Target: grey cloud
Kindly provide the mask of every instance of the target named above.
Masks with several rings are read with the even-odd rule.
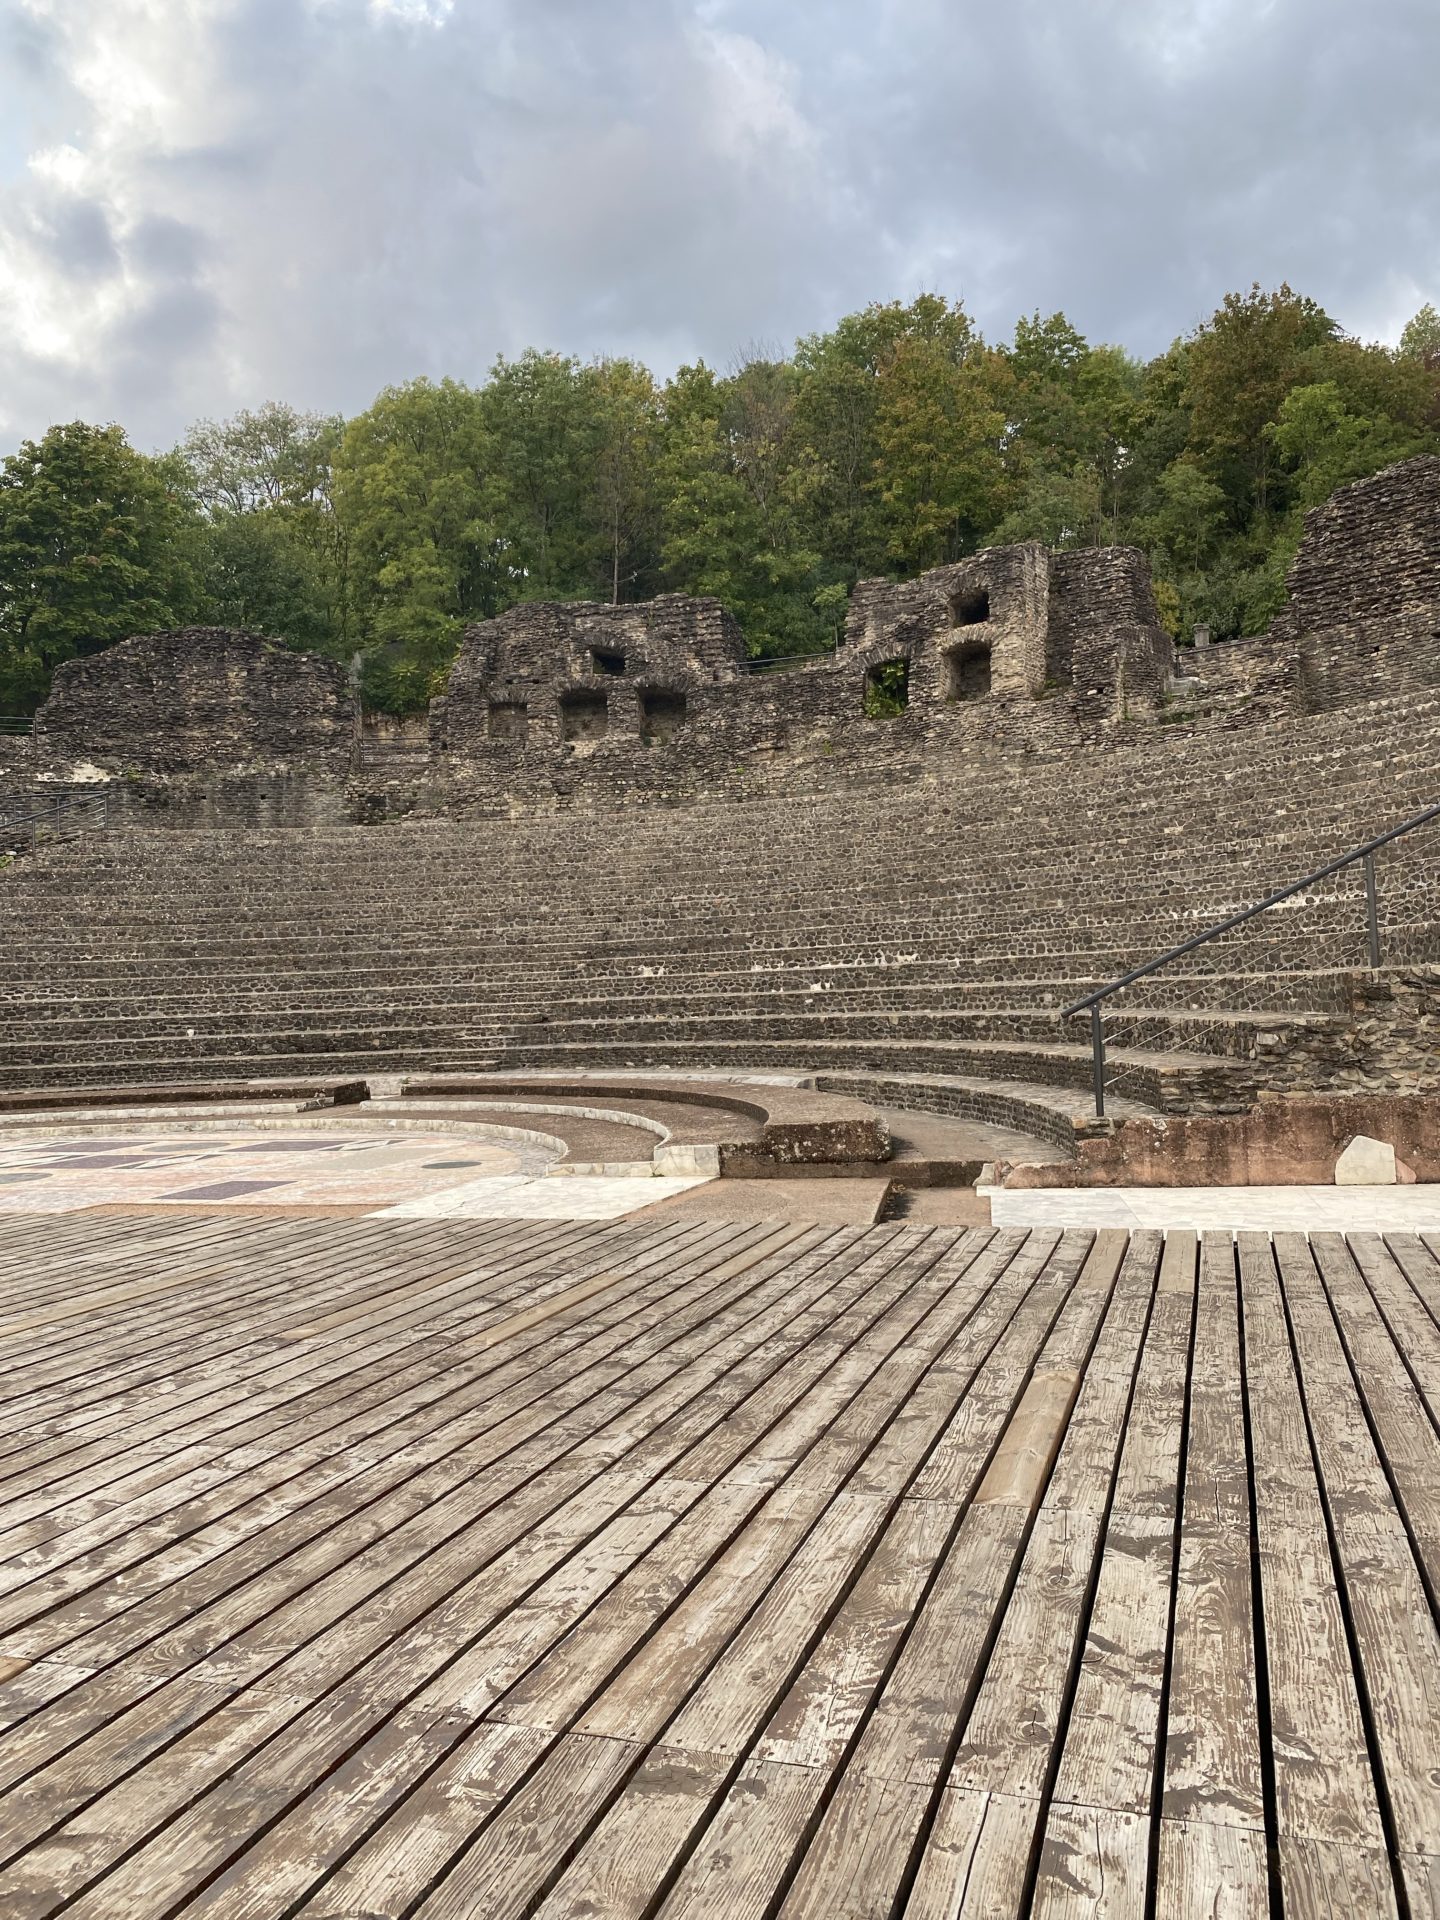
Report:
[[[1393,331],[1424,298],[1440,298],[1440,210],[1432,186],[1440,138],[1429,97],[1440,62],[1440,16],[1427,0],[1378,0],[1363,11],[1332,0],[986,0],[609,0],[237,0],[206,20],[119,0],[0,0],[9,27],[31,20],[30,125],[74,145],[81,159],[0,184],[0,325],[7,315],[6,272],[22,281],[29,320],[0,395],[0,445],[80,411],[122,418],[143,445],[173,441],[192,418],[282,395],[304,406],[355,410],[383,384],[426,372],[478,379],[496,354],[538,343],[580,353],[635,353],[662,371],[701,355],[723,365],[751,339],[789,340],[870,299],[910,295],[923,286],[963,295],[992,337],[1033,307],[1063,307],[1088,333],[1152,353],[1202,318],[1228,288],[1289,277],[1357,332]],[[124,298],[83,303],[85,281],[106,274],[105,234],[124,268]],[[141,66],[106,94],[92,52],[107,39]]]
[[[97,202],[58,192],[38,196],[30,214],[32,237],[58,272],[75,279],[88,280],[115,273],[121,262],[108,211]]]

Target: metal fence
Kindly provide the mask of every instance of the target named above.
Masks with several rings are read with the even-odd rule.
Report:
[[[0,820],[0,856],[35,852],[42,846],[75,839],[89,832],[108,830],[112,821],[109,784],[79,793],[71,791],[39,804],[31,797],[25,804],[25,809]]]

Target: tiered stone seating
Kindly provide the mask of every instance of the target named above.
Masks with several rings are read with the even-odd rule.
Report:
[[[1060,1006],[1432,802],[1440,788],[1440,698],[1410,698],[1224,734],[1159,734],[1084,759],[988,760],[908,792],[866,790],[628,813],[293,831],[110,833],[15,863],[0,884],[9,991],[0,1025],[0,1087],[391,1071],[639,1067],[804,1069],[915,1094],[973,1089],[972,1111],[1010,1123],[1025,1103],[1066,1131],[1083,1118],[1092,1065],[1083,1028],[1057,1022]],[[1237,1110],[1266,1085],[1304,1085],[1308,1061],[1334,1049],[1348,1022],[1349,975],[1366,963],[1361,881],[1355,868],[1137,988],[1110,1021],[1116,1110]],[[1381,864],[1387,959],[1412,962],[1440,955],[1439,832],[1390,849]]]

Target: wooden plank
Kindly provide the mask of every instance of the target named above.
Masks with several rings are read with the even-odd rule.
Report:
[[[1167,1817],[1161,1820],[1156,1876],[1155,1920],[1268,1920],[1271,1910],[1264,1834],[1250,1827],[1236,1827],[1208,1819],[1190,1820]]]
[[[827,1510],[837,1501],[863,1516],[854,1536],[865,1543],[874,1538],[886,1514],[882,1496],[854,1490],[872,1485],[864,1469],[886,1445],[940,1359],[980,1326],[980,1341],[994,1344],[995,1324],[976,1311],[997,1288],[988,1271],[967,1272],[967,1249],[956,1248],[910,1286],[907,1297],[915,1306],[930,1301],[919,1324],[895,1346],[797,1469],[769,1498],[737,1541],[690,1591],[578,1722],[581,1729],[634,1738],[657,1736],[667,1714],[678,1709],[766,1594],[777,1569],[797,1547],[797,1534],[822,1523]],[[928,1409],[923,1430],[940,1425],[940,1411]],[[960,1379],[969,1379],[974,1366],[961,1363]],[[958,1384],[950,1379],[947,1391],[953,1399]]]
[[[880,1684],[891,1654],[921,1602],[927,1585],[950,1543],[955,1526],[947,1507],[928,1501],[902,1501],[853,1587],[846,1593],[815,1648],[776,1702],[756,1748],[757,1760],[747,1770],[747,1777],[759,1763],[827,1769],[840,1759]],[[696,1702],[696,1716],[704,1712],[704,1702]]]
[[[1432,1318],[1440,1325],[1440,1253],[1420,1235],[1392,1233],[1385,1236],[1387,1250]]]
[[[1040,1807],[1034,1800],[945,1787],[905,1909],[907,1920],[1013,1920],[1020,1915]],[[882,1909],[862,1909],[868,1914]]]
[[[518,1920],[534,1911],[535,1902],[555,1876],[578,1835],[603,1812],[641,1757],[624,1743],[575,1734],[564,1736],[534,1775],[481,1830],[467,1850],[412,1913],[420,1920],[472,1920],[483,1913],[487,1920]],[[343,1914],[347,1909],[328,1907],[323,1902],[308,1905],[307,1912]]]
[[[343,1394],[345,1378],[359,1365],[369,1364],[403,1350],[393,1338],[364,1352],[337,1350],[334,1360],[324,1365],[307,1355],[274,1358],[263,1371],[274,1385],[262,1391],[248,1358],[236,1361],[227,1384],[206,1403],[175,1409],[166,1395],[160,1398],[161,1411],[139,1420],[121,1418],[131,1456],[143,1444],[172,1449],[206,1442],[222,1432],[230,1447],[246,1444],[247,1439],[274,1431],[282,1424],[273,1415],[304,1393],[314,1394],[317,1384],[333,1378],[335,1392]],[[59,1480],[43,1477],[36,1482],[48,1495],[50,1504],[106,1489],[113,1497],[115,1448],[104,1433],[70,1448]],[[29,1513],[45,1511],[45,1499],[37,1494],[26,1503],[0,1503],[0,1528],[11,1529]]]
[[[805,1831],[819,1801],[825,1776],[815,1769],[761,1761],[747,1767],[743,1788],[725,1794],[658,1910],[659,1920],[748,1920],[765,1913],[804,1840]]]
[[[917,1815],[899,1812],[874,1834],[867,1829],[867,1810],[878,1786],[904,1784],[929,1796],[941,1781],[958,1733],[966,1729],[984,1673],[994,1622],[1007,1604],[1034,1519],[1029,1502],[970,1504],[847,1763],[799,1870],[784,1910],[820,1913],[827,1902],[842,1902],[858,1883],[876,1911],[896,1899],[924,1818],[925,1803],[916,1800]],[[1123,1235],[1117,1245],[1100,1246],[1074,1290],[1051,1329],[1036,1365],[1042,1371],[1083,1368],[1100,1333],[1126,1246]],[[1144,1274],[1130,1289],[1148,1298],[1154,1263]],[[1081,1469],[1071,1485],[1077,1492],[1085,1480]],[[1116,1320],[1124,1322],[1128,1301]]]
[[[186,1599],[193,1605],[200,1598],[192,1580],[199,1562],[218,1558],[229,1548],[244,1541],[248,1552],[288,1549],[293,1544],[273,1528],[277,1520],[338,1480],[351,1480],[353,1493],[401,1483],[427,1462],[442,1462],[459,1442],[484,1430],[508,1412],[526,1406],[546,1379],[524,1358],[477,1378],[458,1393],[446,1373],[433,1374],[438,1390],[418,1402],[419,1419],[392,1431],[393,1467],[384,1456],[367,1464],[369,1473],[336,1473],[320,1465],[304,1470],[290,1481],[285,1502],[265,1493],[265,1535],[248,1539],[244,1514],[220,1535],[211,1531],[205,1544],[214,1551],[197,1555],[180,1544],[168,1555],[155,1556],[142,1580],[133,1577],[123,1590],[104,1589],[99,1612],[93,1601],[50,1609],[35,1628],[7,1635],[6,1646],[35,1654],[63,1645],[117,1609],[126,1610],[144,1593],[162,1589],[172,1574],[191,1577]],[[643,1288],[621,1313],[586,1314],[576,1325],[580,1334],[598,1327],[601,1339],[549,1349],[548,1369],[562,1369],[570,1383],[582,1376],[585,1363],[623,1339],[631,1307],[644,1307]],[[672,1306],[681,1300],[682,1268],[660,1272],[651,1284],[656,1298],[669,1297]],[[252,1467],[232,1477],[250,1490],[264,1490],[273,1478],[285,1479],[282,1451],[279,1473],[258,1475]],[[190,1515],[197,1531],[228,1510],[218,1495]],[[385,1406],[386,1375],[382,1372],[377,1383],[379,1405]],[[472,1409],[481,1425],[468,1429],[460,1422]],[[697,1278],[713,1278],[716,1268],[697,1267]],[[392,1410],[403,1413],[406,1402],[402,1394]],[[508,1402],[504,1395],[514,1387],[520,1389]],[[616,1336],[607,1331],[612,1324],[622,1329]],[[327,1511],[322,1506],[315,1518],[323,1520]],[[294,1525],[303,1529],[307,1522],[298,1517]],[[342,1445],[346,1436],[343,1425],[338,1429]],[[231,1569],[243,1564],[232,1557]]]
[[[691,1754],[669,1745],[657,1745],[648,1752],[547,1897],[535,1911],[539,1920],[591,1920],[602,1913],[609,1920],[639,1920],[651,1910],[657,1892],[669,1876],[673,1861],[720,1793],[727,1764],[716,1756]]]
[[[190,1901],[184,1911],[195,1920],[273,1920],[297,1888],[314,1887],[302,1910],[308,1917],[370,1915],[375,1920],[399,1920],[411,1909],[416,1889],[431,1886],[543,1759],[549,1742],[534,1730],[487,1724],[474,1728],[446,1760],[417,1786],[415,1772],[375,1766],[369,1746],[315,1789],[284,1824],[283,1842],[268,1836]],[[383,1847],[364,1844],[364,1834],[378,1815],[393,1812]],[[406,1796],[391,1810],[391,1794]]]
[[[1230,1237],[1206,1234],[1201,1243],[1181,1537],[1176,1575],[1175,1621],[1163,1775],[1162,1811],[1186,1830],[1212,1823],[1264,1835],[1264,1801],[1258,1728],[1250,1564],[1249,1494],[1239,1344],[1237,1276]],[[1162,1847],[1159,1894],[1162,1905],[1173,1897],[1165,1885],[1165,1853]]]
[[[664,1552],[651,1555],[621,1581],[508,1692],[496,1715],[525,1724],[561,1727],[595,1691],[595,1673],[607,1673],[625,1661],[636,1646],[731,1546],[731,1533],[715,1528],[704,1500],[665,1543]],[[784,1452],[800,1458],[905,1337],[924,1307],[917,1285],[939,1250],[921,1242],[894,1268],[895,1296],[883,1312],[810,1378],[813,1390],[796,1399],[793,1367],[779,1370],[763,1393],[725,1422],[718,1446],[687,1447],[670,1470],[675,1477],[696,1475],[701,1461],[713,1487],[748,1484],[749,1498],[736,1505],[727,1493],[723,1507],[708,1495],[716,1511],[738,1515],[737,1526],[764,1506],[771,1491],[770,1473],[733,1472],[732,1447],[747,1437],[766,1463],[776,1460],[775,1430],[785,1427]],[[787,1484],[774,1528],[736,1546],[738,1568],[752,1549],[761,1552],[760,1569],[799,1538],[844,1477],[846,1451],[864,1449],[858,1438],[825,1455],[828,1467],[811,1489]],[[722,1574],[706,1588],[711,1606],[733,1607],[738,1594]],[[796,1358],[808,1370],[829,1358],[817,1341]],[[643,1679],[627,1691],[645,1710],[648,1688]],[[870,1413],[872,1435],[888,1404],[883,1400]],[[793,1407],[806,1408],[806,1424],[797,1425],[790,1416]]]
[[[1091,1243],[1087,1237],[1066,1235],[1048,1256],[1038,1277],[1044,1284],[1028,1297],[1007,1339],[1001,1342],[945,1427],[908,1489],[908,1497],[946,1501],[958,1512],[970,1501],[1035,1367],[1039,1338],[1045,1341],[1040,1370],[1058,1375],[1076,1373],[1085,1348],[1076,1346],[1077,1332],[1092,1336],[1099,1317],[1095,1307],[1117,1275],[1124,1248],[1102,1236]]]
[[[1406,1363],[1358,1270],[1345,1241],[1337,1234],[1318,1234],[1311,1238],[1312,1250],[1357,1383],[1375,1433],[1391,1483],[1433,1596],[1440,1593],[1440,1436]]]
[[[1092,1286],[1077,1300],[1061,1281],[1053,1293],[1033,1286],[983,1366],[909,1492],[927,1488],[927,1499],[903,1503],[866,1570],[779,1703],[756,1749],[761,1758],[823,1765],[835,1757],[857,1725],[944,1550],[953,1569],[963,1558],[955,1547],[951,1499],[964,1509],[1000,1440],[1037,1354],[1073,1353],[1070,1328],[1077,1318],[1093,1328],[1105,1297]],[[1073,1278],[1074,1248],[1056,1250],[1056,1269]],[[935,1517],[908,1508],[931,1505],[928,1489],[943,1492]],[[1026,1509],[996,1505],[1006,1530]],[[954,1607],[964,1613],[963,1585],[954,1596]],[[1057,1321],[1057,1311],[1071,1316],[1063,1330]],[[942,1573],[940,1605],[946,1605]]]
[[[924,1821],[930,1795],[926,1788],[901,1779],[859,1775],[846,1779],[849,1786],[847,1818],[847,1872],[841,1876],[813,1870],[818,1857],[812,1843],[778,1910],[778,1920],[867,1920],[892,1911],[896,1880],[895,1855],[908,1850],[908,1841]]]
[[[292,1604],[308,1609],[324,1599],[324,1590],[315,1586],[307,1574],[307,1560],[302,1554],[292,1554],[285,1567],[285,1576],[291,1590],[298,1591],[299,1599]],[[337,1568],[344,1568],[364,1544],[354,1537],[354,1520],[346,1531],[338,1537],[326,1535],[318,1543],[320,1550],[332,1557]],[[107,1697],[97,1697],[92,1706],[85,1699],[76,1704],[84,1715],[98,1725],[118,1710],[113,1694],[115,1678],[120,1669],[112,1668],[107,1675]],[[131,1662],[141,1699],[163,1680],[164,1664],[157,1666],[153,1653],[140,1660],[138,1666]],[[382,1549],[389,1554],[400,1541],[382,1513],[378,1513],[370,1528],[376,1545],[372,1550],[372,1557]],[[507,1470],[511,1486],[525,1486],[528,1494],[532,1489],[533,1476],[522,1452],[511,1456],[513,1464]],[[473,1464],[461,1458],[457,1463],[465,1478],[463,1484],[469,1488],[469,1498],[485,1502],[484,1482],[475,1482]],[[255,1601],[246,1599],[243,1590],[237,1590],[237,1596],[226,1603],[239,1627],[254,1610]],[[745,1302],[738,1310],[742,1317],[755,1311],[743,1276],[737,1276],[732,1285],[733,1298]],[[532,1429],[539,1435],[556,1414],[553,1394],[537,1416],[531,1415]],[[594,1389],[570,1378],[566,1384],[572,1402],[578,1409]],[[644,1371],[617,1361],[618,1372],[630,1378],[635,1394],[644,1390]],[[175,1647],[182,1659],[194,1659],[193,1633],[188,1628]],[[63,1730],[74,1718],[74,1710],[67,1708],[46,1736],[51,1739],[64,1736]],[[650,1333],[645,1340],[659,1352],[664,1352],[664,1339],[660,1333]],[[12,1768],[23,1765],[26,1754],[22,1748],[9,1756]],[[562,1494],[567,1493],[575,1481],[573,1475],[559,1483]],[[446,1478],[455,1477],[453,1468],[445,1468]],[[441,1455],[438,1464],[443,1467],[446,1456]],[[694,1338],[703,1339],[705,1335],[697,1333]]]
[[[173,1683],[165,1723],[170,1744],[139,1773],[106,1794],[107,1818],[102,1831],[94,1804],[85,1814],[87,1873],[95,1875],[118,1847],[129,1845],[181,1798],[192,1800],[196,1789],[194,1741],[174,1742],[177,1703],[184,1714],[197,1711],[198,1699],[189,1683]],[[241,1667],[236,1676],[251,1679],[238,1712],[210,1718],[202,1751],[209,1768],[230,1767],[270,1729],[295,1720],[286,1742],[304,1748],[318,1713],[322,1737],[344,1751],[355,1746],[358,1726],[383,1719],[385,1688],[375,1697],[376,1670],[364,1688],[348,1689],[352,1702],[342,1722],[327,1730],[324,1703],[294,1719],[298,1702],[271,1681],[254,1685],[255,1668]],[[275,1757],[286,1750],[272,1741],[261,1759],[231,1775],[222,1792],[197,1804],[121,1870],[127,1884],[138,1874],[148,1887],[161,1883],[177,1888],[185,1877],[203,1873],[203,1861],[233,1849],[233,1824],[226,1805],[242,1782],[249,1802],[270,1801],[283,1774]],[[516,1588],[507,1592],[493,1566],[472,1576],[444,1602],[460,1640],[476,1633],[475,1598],[501,1609],[519,1595]],[[381,1654],[381,1668],[395,1651],[403,1651],[402,1671],[434,1672],[453,1657],[444,1637],[431,1633],[397,1647],[392,1636],[403,1623],[391,1601],[377,1623],[391,1643]],[[536,1485],[526,1478],[524,1496],[512,1499],[503,1516],[506,1533],[517,1542],[530,1518],[525,1504],[536,1497]],[[695,1353],[724,1376],[726,1355],[697,1330]],[[356,1615],[352,1607],[335,1650],[352,1662],[356,1653]],[[433,1603],[427,1592],[405,1590],[405,1613],[412,1616]],[[612,1501],[622,1503],[634,1493],[621,1476],[609,1476]],[[476,1565],[474,1549],[461,1539],[454,1550],[456,1567]],[[517,1563],[517,1577],[528,1581],[533,1554],[524,1552]],[[308,1651],[289,1662],[292,1678],[312,1659]],[[452,1551],[449,1545],[426,1563],[431,1574]],[[217,1720],[231,1722],[223,1740],[216,1737]],[[595,1503],[591,1497],[575,1511],[589,1515]],[[306,1588],[300,1604],[310,1607],[315,1590]],[[72,1770],[61,1762],[58,1781]],[[342,1616],[327,1602],[338,1626]]]
[[[1181,1451],[1183,1442],[1198,1252],[1194,1234],[1168,1235],[1122,1448],[1097,1585],[1064,1738],[1050,1819],[1066,1821],[1058,1844],[1074,1844],[1067,1808],[1071,1804],[1100,1813],[1148,1814],[1153,1796],[1169,1635]]]
[[[1400,1852],[1419,1854],[1440,1852],[1440,1800],[1433,1787],[1440,1774],[1440,1640],[1407,1532],[1397,1512],[1308,1243],[1299,1235],[1281,1234],[1275,1244],[1327,1512],[1348,1605],[1352,1633],[1369,1708],[1369,1723]]]
[[[1146,1910],[1150,1822],[1137,1814],[1071,1804],[1050,1807],[1030,1911],[1031,1920],[1143,1920]]]
[[[1428,1488],[1430,1324],[1420,1289],[1383,1242],[1323,1249],[1324,1285],[1306,1248],[1242,1238],[1238,1265],[1228,1241],[885,1230],[588,1229],[551,1258],[544,1226],[501,1243],[489,1229],[362,1240],[366,1306],[342,1251],[286,1303],[309,1257],[283,1221],[230,1243],[213,1221],[146,1240],[127,1231],[128,1278],[159,1257],[220,1278],[114,1306],[29,1408],[45,1428],[0,1438],[17,1473],[44,1472],[48,1440],[113,1433],[117,1457],[81,1468],[65,1531],[35,1535],[27,1623],[61,1625],[61,1658],[0,1646],[1,1907],[24,1920],[65,1902],[77,1920],[180,1911],[213,1920],[630,1914],[975,1916],[1268,1913],[1397,1914],[1367,1748],[1378,1749],[1411,1915],[1435,1914],[1436,1636],[1390,1476],[1418,1513]],[[1238,1798],[1231,1729],[1245,1695],[1223,1609],[1249,1590],[1253,1494],[1279,1844],[1267,1874],[1263,1821]],[[1163,1803],[1152,1806],[1176,1525],[1180,1566]],[[537,1726],[515,1712],[527,1681],[569,1644],[570,1675]],[[1177,1492],[1192,1322],[1196,1344],[1182,1514]],[[184,1394],[165,1426],[141,1375]],[[1353,1641],[1364,1688],[1337,1691]],[[272,1398],[245,1405],[247,1357]],[[273,1330],[325,1324],[284,1351]],[[1159,1878],[1146,1889],[1154,1815]]]
[[[1401,1879],[1407,1894],[1412,1920],[1440,1920],[1440,1855],[1402,1853],[1399,1864]]]
[[[1033,1511],[1037,1508],[1061,1444],[1081,1380],[1077,1369],[1049,1370],[1032,1375],[973,1499],[980,1505],[1000,1503]]]
[[[1271,1761],[1276,1783],[1276,1817],[1280,1841],[1321,1842],[1383,1850],[1385,1842],[1341,1604],[1272,1250],[1267,1235],[1245,1233],[1239,1237],[1247,1387],[1251,1415],[1258,1554],[1269,1695]],[[1293,1856],[1298,1861],[1316,1857],[1300,1846]]]
[[[1433,1425],[1440,1425],[1440,1327],[1384,1239],[1378,1234],[1350,1234],[1347,1239],[1349,1251],[1415,1381],[1417,1391],[1423,1396]]]
[[[1044,1292],[1028,1263],[1013,1259],[963,1326],[947,1343],[831,1504],[807,1541],[688,1699],[665,1736],[677,1745],[707,1752],[743,1753],[776,1697],[792,1683],[807,1649],[831,1623],[857,1578],[864,1583],[872,1566],[894,1568],[894,1535],[879,1539],[899,1511],[898,1536],[911,1524],[894,1503],[868,1491],[878,1485],[903,1497],[923,1464],[929,1444],[1015,1322],[1018,1305]],[[918,1525],[930,1542],[923,1564],[932,1567],[948,1536],[948,1524],[938,1514]],[[893,1483],[897,1428],[909,1448],[909,1482]],[[944,1394],[926,1392],[938,1381]],[[878,1473],[876,1458],[888,1455]]]
[[[1393,1920],[1397,1910],[1390,1862],[1383,1848],[1371,1849],[1314,1838],[1281,1837],[1278,1848],[1279,1875],[1286,1920]]]
[[[1148,1815],[1153,1791],[1168,1640],[1174,1554],[1174,1523],[1169,1519],[1116,1512],[1107,1527],[1097,1589],[1087,1628],[1076,1688],[1064,1732],[1053,1810],[1068,1822],[1067,1806],[1076,1805],[1102,1812]]]
[[[1071,1415],[1067,1406],[1060,1413],[1062,1440],[986,1670],[949,1772],[949,1785],[1038,1801],[1052,1767],[1055,1745],[1063,1739],[1070,1678],[1085,1627],[1094,1567],[1106,1525],[1106,1511],[1126,1432],[1126,1418],[1163,1247],[1158,1233],[1133,1235]],[[1034,1495],[1022,1483],[1015,1502],[1028,1507]]]

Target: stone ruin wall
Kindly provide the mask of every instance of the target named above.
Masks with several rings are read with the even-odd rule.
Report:
[[[1340,489],[1323,505],[1307,513],[1302,543],[1287,578],[1288,603],[1264,636],[1186,651],[1179,672],[1200,694],[1202,709],[1213,706],[1224,725],[1241,722],[1240,702],[1253,706],[1255,719],[1286,710],[1301,714],[1322,713],[1396,695],[1432,693],[1440,687],[1440,458],[1422,455]]]
[[[0,804],[8,814],[55,793],[57,784],[110,785],[113,817],[164,818],[185,826],[331,824],[350,816],[344,787],[353,770],[359,703],[346,671],[331,660],[300,652],[259,634],[228,629],[190,628],[134,637],[102,652],[62,663],[28,740],[12,741],[8,764],[0,767]]]
[[[1142,554],[1122,548],[1053,557],[1037,544],[989,550],[910,582],[862,581],[851,598],[844,638],[833,656],[772,670],[748,672],[740,633],[716,601],[673,596],[627,609],[569,604],[523,606],[467,632],[444,699],[432,709],[432,773],[449,811],[500,811],[654,803],[843,785],[907,785],[957,753],[967,758],[1000,750],[1055,754],[1080,747],[1090,729],[1121,723],[1128,708],[1157,713],[1169,657]],[[866,716],[866,688],[877,669],[904,662],[909,696],[903,712],[884,719]]]
[[[1406,692],[1440,688],[1440,459],[1415,459],[1343,488],[1307,517],[1305,537],[1289,577],[1290,600],[1274,631],[1298,649],[1301,705],[1308,711],[1324,711],[1371,697],[1375,691]]]
[[[241,770],[261,764],[332,776],[347,773],[359,720],[356,697],[343,668],[319,656],[298,652],[257,634],[224,629],[194,628],[135,637],[92,657],[70,660],[57,668],[50,697],[36,718],[33,737],[38,754],[53,760],[87,761],[106,771],[123,772],[129,765],[151,773],[189,775]]]
[[[1049,553],[1035,543],[987,550],[909,582],[860,582],[836,654],[776,671],[749,671],[738,626],[716,600],[671,594],[641,605],[527,604],[466,632],[444,696],[433,703],[428,725],[362,720],[344,669],[255,635],[209,629],[145,636],[61,668],[31,740],[1,742],[0,801],[30,784],[111,777],[138,808],[178,824],[306,824],[414,813],[494,814],[613,808],[860,786],[945,785],[956,766],[1001,756],[1090,763],[1096,753],[1150,738],[1160,759],[1179,762],[1192,729],[1226,730],[1440,688],[1440,459],[1422,457],[1344,489],[1311,515],[1290,579],[1291,600],[1267,637],[1177,650],[1159,626],[1145,556],[1124,547]],[[907,665],[908,705],[885,720],[864,712],[870,675],[897,660]]]

